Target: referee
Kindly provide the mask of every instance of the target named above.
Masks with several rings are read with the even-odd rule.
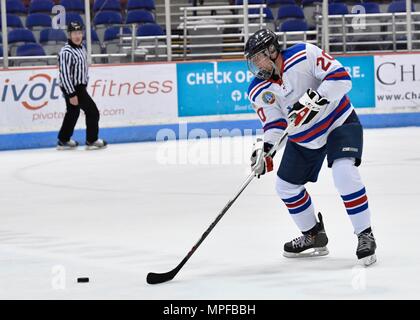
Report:
[[[57,149],[61,150],[77,148],[78,142],[71,139],[80,113],[81,108],[86,116],[86,143],[87,149],[100,149],[106,147],[107,143],[103,140],[98,138],[99,128],[99,121],[100,115],[97,106],[88,93],[86,89],[88,82],[88,73],[87,54],[85,49],[82,45],[83,37],[83,28],[81,24],[77,22],[71,22],[68,26],[68,42],[61,50],[59,54],[59,85],[64,95],[67,110],[58,137]]]

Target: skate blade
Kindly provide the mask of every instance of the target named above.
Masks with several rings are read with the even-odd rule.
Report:
[[[108,147],[106,146],[100,146],[102,147],[94,146],[86,146],[86,150],[92,151],[93,150],[98,150],[105,149]]]
[[[359,264],[367,267],[373,264],[377,261],[376,255],[374,253],[373,255],[365,257],[361,259],[359,259]]]
[[[312,257],[325,256],[329,254],[329,251],[327,247],[322,247],[320,248],[312,248],[304,251],[300,253],[296,253],[286,252],[283,253],[283,256],[287,258],[301,258]]]
[[[60,151],[73,150],[77,149],[77,146],[73,147],[65,146],[57,146],[56,149]]]

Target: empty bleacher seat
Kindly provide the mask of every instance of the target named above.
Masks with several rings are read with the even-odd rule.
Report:
[[[95,12],[104,11],[115,11],[120,12],[121,10],[121,6],[120,1],[116,0],[95,0],[93,7],[93,11]]]
[[[131,35],[132,32],[131,32],[130,28],[126,27],[110,27],[105,30],[104,37],[104,42],[108,42],[112,41],[117,40],[119,41],[120,37],[120,35],[124,34],[127,35]]]
[[[129,11],[139,9],[155,10],[155,4],[154,0],[129,0],[127,6],[127,10]]]
[[[41,44],[52,43],[62,43],[67,41],[67,37],[64,31],[60,29],[56,29],[50,28],[49,29],[45,29],[41,31],[40,36],[40,42]]]
[[[54,5],[54,2],[51,0],[38,0],[36,1],[31,1],[30,5],[29,6],[29,13],[43,13],[52,14],[52,9]]]
[[[387,12],[389,13],[406,12],[406,1],[404,0],[402,1],[395,1],[390,4],[389,4]],[[412,11],[415,11],[415,8],[413,2],[412,5]]]
[[[26,22],[26,26],[27,28],[40,27],[51,27],[51,24],[52,20],[50,16],[46,14],[42,13],[36,13],[28,15]]]
[[[85,9],[84,2],[83,0],[61,0],[61,2],[60,4],[65,7],[67,13],[72,13],[70,12],[79,13],[84,13]]]
[[[37,42],[31,30],[25,29],[21,28],[23,29],[17,29],[13,30],[8,33],[8,40],[9,44],[22,43],[33,43]]]
[[[364,7],[366,15],[367,14],[375,14],[380,13],[380,9],[379,4],[372,2],[367,2],[365,3],[361,3],[360,5]]]
[[[263,14],[267,15],[266,16],[264,19],[269,21],[274,20],[274,17],[270,8],[263,8]],[[251,8],[253,9],[249,9],[249,14],[260,14],[260,9],[258,8]],[[255,18],[253,19],[257,19],[259,18]]]
[[[348,9],[346,5],[342,3],[331,3],[330,5],[329,3],[328,9],[329,15],[340,15],[349,14]]]
[[[283,7],[289,5],[296,5],[296,2],[293,0],[267,0],[267,5],[272,11],[272,12],[277,14],[278,11],[280,7]],[[276,26],[274,23],[274,28],[276,28]],[[284,19],[283,20],[284,22]]]
[[[44,50],[41,45],[35,43],[32,43],[28,44],[24,44],[18,47],[16,53],[17,56],[44,56],[46,55]],[[17,66],[28,66],[41,65],[45,65],[47,64],[47,60],[34,59],[29,59],[31,60],[18,60],[13,63]]]
[[[27,10],[21,0],[7,0],[6,3],[6,9],[7,13],[22,15],[27,14]]]
[[[122,17],[120,13],[112,11],[101,11],[96,14],[94,18],[94,24],[97,25],[103,25],[118,24],[122,24]]]
[[[44,56],[45,54],[45,52],[41,45],[40,45],[36,43],[28,43],[30,44],[25,44],[18,47],[16,54],[18,56]]]
[[[152,13],[146,10],[135,10],[133,11],[129,11],[127,15],[126,24],[141,23],[151,23],[156,22]]]
[[[161,26],[155,23],[145,23],[147,24],[140,25],[137,30],[137,36],[156,36],[165,35],[165,33]]]
[[[21,20],[19,17],[19,16],[12,14],[7,14],[6,18],[7,20],[7,27],[8,29],[17,28],[23,28],[23,25]],[[0,25],[2,25],[2,20],[0,15]]]
[[[298,31],[307,31],[308,29],[308,25],[305,20],[299,19],[291,19],[283,22],[281,26],[279,31],[283,32]]]
[[[67,41],[67,37],[64,31],[60,29],[56,29],[50,28],[49,29],[45,29],[41,31],[40,36],[40,41],[39,41],[42,45],[47,55],[57,55],[62,47]],[[54,64],[56,60],[52,60],[47,63],[50,64]]]
[[[299,6],[295,5],[287,5],[280,7],[278,11],[277,18],[279,20],[287,19],[291,18],[304,19],[304,16],[303,11]]]
[[[17,47],[23,44],[30,43],[36,43],[36,40],[31,30],[21,28],[23,29],[15,29],[9,32],[8,34],[8,38],[10,54],[13,56],[17,53],[16,52]]]
[[[263,18],[263,22],[265,23],[267,28],[274,31],[275,29],[274,17],[270,8],[267,7],[262,9],[264,15],[265,13],[265,17]],[[255,15],[259,15],[255,18],[249,18],[250,25],[251,24],[259,24],[261,20],[259,16],[260,13],[260,8],[251,8],[253,9],[249,9],[249,14]],[[249,25],[249,33],[254,33],[260,29],[261,29],[260,25],[257,26]]]
[[[41,30],[46,28],[50,28],[52,24],[52,20],[50,16],[48,14],[42,13],[35,13],[28,15],[26,22],[26,27],[32,30],[33,33],[37,40],[39,40]]]
[[[280,38],[284,41],[287,42],[286,47],[290,46],[294,44],[294,43],[301,42],[305,40],[305,35],[303,34],[289,34],[286,32],[303,31],[307,31],[308,29],[308,25],[305,20],[301,19],[290,19],[285,21],[279,26],[279,31],[284,32],[286,33]]]
[[[121,13],[113,11],[101,11],[96,14],[94,20],[94,25],[96,26],[96,30],[99,36],[100,41],[102,42],[104,38],[104,35],[105,29],[111,25],[122,24],[123,22],[122,18]]]

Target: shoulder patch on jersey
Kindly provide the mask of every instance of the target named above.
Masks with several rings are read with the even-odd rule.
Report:
[[[289,48],[286,49],[281,52],[283,59],[283,72],[285,72],[293,66],[307,59],[306,54],[306,43],[301,43],[294,45]]]
[[[275,96],[273,92],[269,91],[265,91],[262,95],[262,101],[263,99],[264,103],[269,104],[273,104],[275,101]]]
[[[263,90],[268,88],[271,84],[269,81],[256,78],[254,78],[249,86],[248,91],[248,98],[253,102],[255,102],[255,100],[257,97]]]

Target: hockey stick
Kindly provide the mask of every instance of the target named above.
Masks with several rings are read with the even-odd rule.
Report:
[[[170,271],[165,273],[154,273],[152,272],[148,273],[146,280],[148,284],[157,284],[169,281],[173,279],[202,243],[225,214],[230,208],[236,200],[250,183],[255,176],[255,169],[253,169],[241,186],[238,192],[228,202],[222,210],[214,221],[203,234],[199,240],[192,248],[177,267]],[[281,146],[282,142],[288,137],[289,126],[283,133],[282,137],[279,140],[271,149],[267,155],[271,155]],[[261,152],[259,157],[263,157],[263,152]]]

